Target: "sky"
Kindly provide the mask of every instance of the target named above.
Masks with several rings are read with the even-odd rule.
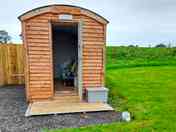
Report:
[[[164,43],[168,44],[171,43],[176,47],[176,0],[25,0],[21,1],[17,0],[5,0],[1,1],[0,8],[0,30],[4,30],[8,31],[11,36],[14,43],[22,43],[19,35],[21,32],[21,26],[20,21],[16,18],[23,13],[34,8],[51,4],[66,4],[80,6],[91,10],[101,15],[106,18],[109,22],[107,29],[107,45],[128,45],[132,44],[142,46],[149,46],[149,45],[153,46],[159,43]]]

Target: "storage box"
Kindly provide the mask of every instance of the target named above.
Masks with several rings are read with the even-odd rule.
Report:
[[[96,88],[86,88],[86,93],[87,101],[90,103],[94,103],[98,102],[107,103],[108,97],[108,89],[104,87],[98,87]]]

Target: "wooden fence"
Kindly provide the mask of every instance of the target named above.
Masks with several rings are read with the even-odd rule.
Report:
[[[0,85],[7,85],[20,84],[24,84],[24,54],[23,45],[19,44],[0,44]]]

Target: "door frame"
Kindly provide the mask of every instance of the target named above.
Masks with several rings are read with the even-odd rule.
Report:
[[[82,21],[80,20],[81,21],[69,20],[70,21],[66,20],[58,20],[56,21],[50,21],[49,24],[49,28],[50,32],[49,30],[50,37],[49,35],[50,40],[51,56],[50,55],[51,59],[51,75],[52,73],[51,78],[52,84],[51,89],[52,93],[52,97],[54,97],[55,90],[54,89],[54,72],[53,67],[54,69],[53,54],[53,43],[52,34],[53,30],[52,29],[52,25],[56,24],[65,25],[63,24],[68,25],[77,24],[78,38],[78,72],[77,70],[78,74],[78,94],[81,101],[83,98],[83,90],[82,81],[83,83],[82,76],[82,65],[83,51],[82,34]]]

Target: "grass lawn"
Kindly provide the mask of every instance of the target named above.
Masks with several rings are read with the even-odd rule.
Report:
[[[113,49],[109,49],[107,57],[109,62],[107,66],[106,79],[106,85],[110,90],[109,97],[109,101],[114,108],[118,111],[122,111],[127,110],[131,112],[133,117],[132,122],[128,123],[121,122],[117,122],[109,124],[88,126],[88,127],[77,128],[58,130],[51,130],[48,132],[77,132],[81,131],[86,132],[116,132],[114,131],[123,132],[149,132],[153,131],[162,132],[176,132],[176,76],[175,55],[175,51],[170,54],[163,56],[163,58],[157,57],[158,56],[151,58],[145,57],[144,53],[142,59],[142,51],[140,55],[136,50],[137,56],[130,58],[131,52],[128,57],[119,57],[119,60],[117,59],[120,55],[112,57],[109,52]],[[167,49],[160,52],[158,49],[154,50],[152,49],[154,54],[156,54],[155,51],[162,53],[163,52],[169,53]],[[147,55],[151,50],[149,49],[145,54]],[[111,61],[115,59],[117,61]],[[117,63],[121,61],[123,63]]]
[[[123,124],[117,125],[113,125],[120,131],[138,131],[136,130],[143,131],[166,131],[170,132],[176,130],[176,108],[174,104],[176,104],[176,66],[158,66],[154,67],[142,67],[112,70],[107,71],[107,85],[111,90],[111,102],[116,109],[121,111],[125,110],[129,110],[133,114],[134,120],[130,123],[125,125]],[[108,129],[111,131],[114,129]]]

